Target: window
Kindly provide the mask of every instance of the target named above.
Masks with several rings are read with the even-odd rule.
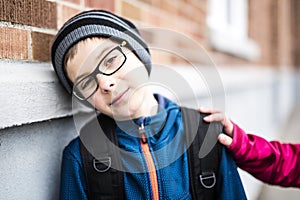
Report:
[[[257,59],[260,53],[259,48],[255,42],[248,38],[248,0],[208,0],[208,15],[207,22],[209,30],[209,39],[212,46],[216,49],[220,51],[226,52],[246,59],[253,60]]]

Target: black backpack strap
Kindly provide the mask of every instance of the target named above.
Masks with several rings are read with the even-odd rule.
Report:
[[[80,132],[80,151],[83,163],[83,167],[87,188],[87,193],[88,199],[117,199],[124,199],[124,187],[123,172],[112,168],[112,166],[117,166],[120,170],[121,164],[120,153],[117,148],[113,148],[112,145],[118,145],[116,135],[116,129],[115,123],[112,119],[104,115],[100,115],[96,118],[92,120],[83,127]]]
[[[218,134],[222,131],[222,125],[219,123],[212,123],[210,124],[203,121],[203,117],[207,116],[195,110],[182,107],[182,115],[184,126],[184,132],[186,136],[186,140],[188,149],[187,152],[189,164],[189,168],[190,184],[191,192],[193,199],[216,199],[216,183],[218,176],[218,170],[221,158],[221,145],[216,142]]]

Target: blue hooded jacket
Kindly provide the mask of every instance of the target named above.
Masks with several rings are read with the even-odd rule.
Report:
[[[139,126],[143,121],[148,145],[155,165],[158,185],[159,199],[172,199],[179,200],[192,199],[190,192],[188,166],[188,159],[186,150],[181,111],[179,106],[167,99],[157,94],[156,98],[159,103],[159,112],[154,116],[135,120]],[[124,175],[124,179],[125,195],[126,199],[153,199],[152,194],[150,176],[148,170],[146,160],[142,148],[137,126],[128,126],[132,121],[127,121],[123,122],[117,122],[117,137],[121,151],[121,158],[125,158],[129,154],[131,155],[130,162],[126,159],[122,159],[122,163],[125,170]],[[66,147],[63,153],[63,157],[61,175],[60,199],[87,199],[86,192],[86,186],[79,147],[80,143],[79,138],[76,138]],[[231,200],[237,199],[238,200],[246,199],[245,193],[235,164],[232,158],[225,148],[223,148],[218,177],[217,181],[218,199]]]

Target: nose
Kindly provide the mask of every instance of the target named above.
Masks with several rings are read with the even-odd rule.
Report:
[[[116,81],[114,77],[113,76],[109,76],[103,75],[98,74],[97,77],[98,82],[99,86],[99,90],[100,89],[102,93],[108,93],[112,92],[116,84]]]

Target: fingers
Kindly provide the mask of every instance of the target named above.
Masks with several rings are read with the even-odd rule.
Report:
[[[199,110],[200,112],[205,113],[218,113],[221,111],[215,110],[213,108],[207,107],[200,107]]]
[[[209,115],[203,118],[203,120],[210,123],[211,122],[221,122],[223,125],[224,130],[228,135],[221,133],[218,137],[219,142],[228,147],[229,146],[230,146],[233,140],[232,139],[230,136],[232,136],[233,132],[233,125],[229,118],[223,113],[220,111],[215,110],[211,108],[200,107],[199,110],[200,112],[205,113],[209,113]]]
[[[225,117],[223,113],[215,113],[211,114],[203,118],[205,120],[203,121],[209,122],[218,121],[222,122],[223,126],[224,124],[223,125],[225,118]]]
[[[199,110],[200,112],[207,113],[211,113],[211,114],[203,118],[203,120],[209,123],[212,122],[221,122],[223,125],[224,126],[224,130],[228,135],[232,136],[233,130],[233,125],[229,118],[223,113],[219,111],[216,111],[211,108],[205,108],[201,107]]]
[[[220,135],[219,133],[218,139],[220,143],[221,143],[227,147],[229,147],[232,143],[233,139],[232,141],[232,138],[222,133]]]

